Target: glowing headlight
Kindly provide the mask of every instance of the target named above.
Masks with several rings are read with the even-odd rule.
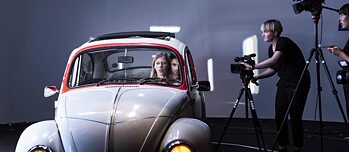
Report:
[[[176,145],[169,151],[172,152],[192,152],[190,148],[186,145]]]
[[[171,143],[167,146],[168,148],[167,152],[191,152],[195,151],[193,150],[191,145],[189,143],[182,141],[176,141]]]
[[[38,145],[34,147],[29,150],[28,152],[52,152],[51,149],[46,146],[40,145]]]

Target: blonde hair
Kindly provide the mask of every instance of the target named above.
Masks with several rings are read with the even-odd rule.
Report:
[[[158,78],[157,72],[156,71],[154,67],[155,67],[155,61],[159,58],[164,58],[168,64],[168,66],[165,72],[164,73],[164,78],[166,79],[171,72],[170,65],[170,60],[168,56],[165,52],[161,52],[157,54],[154,58],[152,62],[152,68],[150,78]]]
[[[270,32],[277,33],[277,35],[275,35],[279,37],[280,36],[282,31],[283,31],[283,28],[280,21],[275,19],[270,19],[272,20],[268,20],[264,22],[261,26],[261,31],[264,32]]]

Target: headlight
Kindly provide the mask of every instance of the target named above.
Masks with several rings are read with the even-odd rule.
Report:
[[[170,152],[192,152],[190,148],[186,145],[177,145],[171,149]]]
[[[51,149],[46,146],[40,145],[36,145],[38,146],[35,146],[28,151],[29,152],[52,152]]]
[[[189,143],[182,141],[177,141],[173,142],[169,144],[167,152],[192,152],[195,150],[193,150],[191,145]]]

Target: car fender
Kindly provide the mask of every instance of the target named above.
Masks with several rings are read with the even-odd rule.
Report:
[[[183,143],[190,147],[196,152],[211,152],[210,131],[209,126],[205,123],[197,119],[189,118],[181,118],[174,121],[165,134],[160,147],[160,151],[165,152],[169,151],[170,147],[174,145],[172,144],[179,143]]]
[[[195,111],[195,118],[199,119],[200,120],[205,122],[207,121],[206,118],[205,100],[205,97],[203,93],[203,92],[198,91],[195,96],[196,96],[195,99],[195,105],[194,103],[195,109],[194,107]]]
[[[26,152],[30,150],[32,148],[36,146],[45,146],[56,152],[63,151],[64,151],[62,144],[57,126],[54,120],[49,120],[45,121],[42,121],[31,125],[24,130],[21,135],[17,143],[16,150],[14,151],[19,152]]]

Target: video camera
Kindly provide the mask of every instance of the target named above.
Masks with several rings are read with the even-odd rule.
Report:
[[[306,11],[313,12],[311,13],[319,11],[321,12],[322,6],[322,2],[323,4],[325,0],[303,0],[303,1],[296,3],[292,5],[293,7],[294,12],[297,14],[298,14],[305,10]],[[301,1],[299,0],[293,0],[296,1]]]
[[[252,70],[246,70],[246,66],[242,64],[232,64],[230,65],[231,71],[231,73],[243,75],[241,76],[248,76],[249,79],[252,79],[254,74]],[[253,66],[255,65],[255,61],[253,60],[253,57],[257,56],[256,55],[256,54],[252,54],[248,55],[244,55],[243,57],[235,57],[234,60],[236,62],[243,62]]]
[[[339,64],[342,68],[342,70],[338,70],[336,74],[336,80],[337,84],[345,84],[349,82],[349,66],[348,62],[347,62],[344,60],[338,62]]]

